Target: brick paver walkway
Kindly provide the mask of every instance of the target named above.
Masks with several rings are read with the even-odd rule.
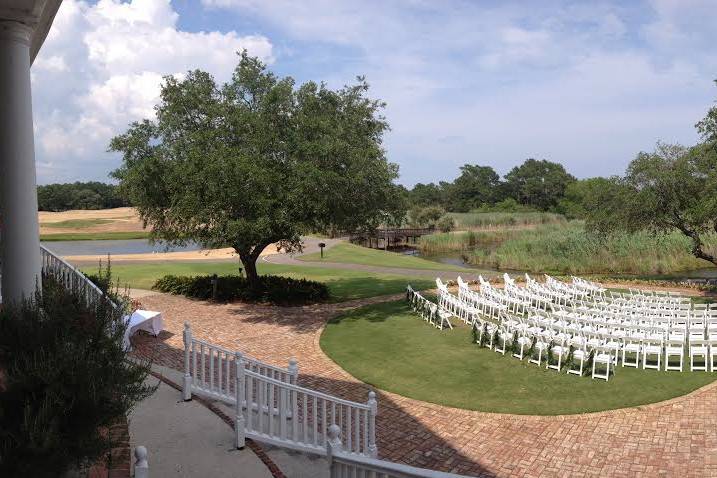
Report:
[[[381,458],[413,465],[475,476],[567,476],[695,476],[717,476],[717,384],[712,384],[687,396],[659,404],[614,411],[574,416],[540,417],[493,414],[462,410],[423,402],[380,391],[377,422],[378,442]],[[153,356],[156,362],[182,370],[182,331],[185,320],[191,323],[194,336],[230,348],[240,350],[262,360],[283,365],[293,356],[299,360],[301,383],[351,400],[365,401],[369,387],[349,375],[323,354],[319,346],[319,336],[325,321],[341,312],[358,306],[387,300],[386,297],[352,301],[347,303],[293,308],[240,304],[212,304],[168,295],[154,295],[141,299],[145,307],[163,312],[167,330],[157,338],[138,334],[133,340],[138,353]]]

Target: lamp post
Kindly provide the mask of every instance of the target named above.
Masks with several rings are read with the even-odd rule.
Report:
[[[324,246],[325,248],[326,244],[322,242],[321,241],[318,245],[320,249],[321,258],[323,259],[324,255],[323,250],[324,252]]]

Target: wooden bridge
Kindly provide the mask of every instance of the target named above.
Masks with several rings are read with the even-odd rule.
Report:
[[[402,244],[407,245],[411,243],[416,244],[421,236],[433,234],[435,230],[434,226],[429,228],[379,228],[371,232],[361,233],[356,233],[349,235],[350,242],[360,244],[370,248],[385,249]]]

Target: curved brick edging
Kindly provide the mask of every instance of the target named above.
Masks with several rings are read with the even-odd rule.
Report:
[[[264,464],[271,473],[273,478],[288,478],[270,458],[260,444],[251,439],[246,438],[245,443],[252,451]],[[198,402],[216,415],[233,430],[235,429],[235,422],[225,412],[211,402],[197,395],[193,395],[192,400]],[[182,387],[177,383],[158,372],[152,371],[149,373],[156,378],[180,392],[182,391]]]

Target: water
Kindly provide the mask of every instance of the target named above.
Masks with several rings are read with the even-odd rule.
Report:
[[[42,244],[53,252],[61,256],[94,256],[99,255],[140,254],[158,252],[170,252],[191,251],[200,250],[202,247],[195,243],[191,243],[183,247],[175,247],[167,248],[165,244],[159,243],[153,245],[146,239],[132,239],[130,240],[98,240],[76,241],[57,241],[43,242]]]

